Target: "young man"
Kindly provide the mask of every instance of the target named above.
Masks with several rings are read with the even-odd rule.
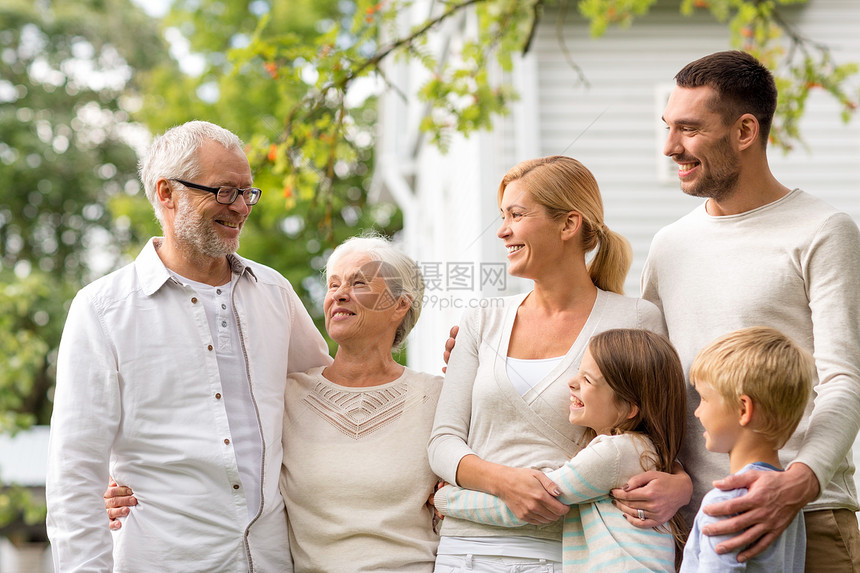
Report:
[[[286,375],[330,363],[324,342],[290,284],[274,270],[236,256],[239,234],[261,192],[253,187],[250,167],[237,136],[213,124],[195,121],[173,128],[155,140],[141,166],[142,181],[165,235],[149,241],[135,262],[83,288],[72,303],[59,350],[47,480],[48,524],[56,571],[292,571],[285,510],[278,488]],[[141,503],[111,540],[101,496],[110,473],[119,484],[131,486]]]
[[[690,370],[690,382],[700,394],[700,402],[694,413],[704,428],[705,447],[711,452],[729,454],[730,470],[735,476],[752,470],[782,472],[778,451],[792,435],[801,419],[810,394],[814,364],[810,355],[783,334],[769,327],[748,327],[721,337],[702,350],[695,359]],[[703,528],[725,519],[708,515],[699,510],[684,551],[681,573],[697,573],[742,570],[768,572],[803,573],[806,538],[803,518],[798,513],[785,531],[762,552],[743,564],[737,562],[738,550],[720,555],[715,549],[723,537],[703,535]],[[704,496],[703,505],[735,499],[747,493],[745,487],[724,491],[714,488]]]
[[[807,560],[815,571],[860,571],[860,536],[854,512],[858,509],[850,454],[860,423],[860,234],[851,218],[803,191],[783,186],[770,172],[766,152],[767,139],[778,96],[772,75],[754,57],[739,51],[714,53],[691,63],[680,71],[663,116],[668,129],[664,153],[675,160],[683,192],[707,199],[699,208],[656,234],[642,275],[643,296],[663,309],[670,338],[687,368],[699,350],[718,336],[746,326],[769,325],[783,332],[816,357],[815,398],[782,453],[785,472],[749,471],[716,484],[726,488],[749,487],[749,494],[732,501],[704,508],[709,515],[739,515],[708,527],[706,534],[739,533],[716,547],[722,553],[749,546],[737,556],[741,562],[763,551],[804,508],[807,534]],[[688,437],[681,460],[694,482],[693,511],[714,482],[729,475],[726,458],[706,451],[693,412],[699,398],[694,388],[688,388]],[[615,492],[631,517],[637,515],[637,487],[646,480],[630,482],[630,492]]]

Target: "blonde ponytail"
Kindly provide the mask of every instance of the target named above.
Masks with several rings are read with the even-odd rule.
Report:
[[[626,238],[602,225],[598,233],[599,244],[593,259],[588,266],[589,275],[594,285],[603,290],[623,294],[624,283],[632,262],[632,249],[629,242]]]

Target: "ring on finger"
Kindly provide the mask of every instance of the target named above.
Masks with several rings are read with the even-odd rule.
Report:
[[[644,512],[644,510],[640,508],[640,509],[637,510],[637,514],[639,519],[644,521],[646,518]]]

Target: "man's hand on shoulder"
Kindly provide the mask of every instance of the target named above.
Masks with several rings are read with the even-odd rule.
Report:
[[[452,351],[454,347],[456,342],[456,338],[459,330],[459,326],[453,326],[450,331],[449,338],[446,340],[445,347],[443,354],[443,358],[446,365],[442,370],[444,375],[447,370],[447,365]]]
[[[716,550],[721,554],[744,549],[738,555],[738,562],[744,562],[760,553],[779,537],[805,505],[817,497],[820,490],[818,479],[809,467],[801,463],[794,463],[784,472],[754,470],[730,476],[714,482],[714,486],[722,490],[745,488],[749,490],[745,495],[728,501],[708,505],[701,508],[706,514],[714,517],[731,516],[716,523],[706,526],[702,533],[712,536],[740,533],[734,537],[717,545]]]

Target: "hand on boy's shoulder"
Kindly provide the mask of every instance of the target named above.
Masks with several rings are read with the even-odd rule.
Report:
[[[721,502],[702,505],[702,512],[709,516],[725,518],[702,529],[704,534],[714,536],[738,534],[716,546],[717,552],[723,554],[747,547],[738,556],[738,560],[743,562],[759,554],[780,536],[806,504],[816,498],[820,490],[817,478],[809,467],[801,463],[794,463],[785,472],[752,470],[730,476],[714,482],[715,487],[724,491],[744,488],[748,490],[744,495]]]
[[[715,513],[710,511],[710,507],[714,504],[729,502],[745,495],[750,491],[744,487],[723,490],[715,487],[702,498],[702,502],[701,509],[707,506],[709,510],[708,512],[700,511],[704,516],[716,518],[711,521],[717,521],[738,515],[738,512],[732,513]]]

